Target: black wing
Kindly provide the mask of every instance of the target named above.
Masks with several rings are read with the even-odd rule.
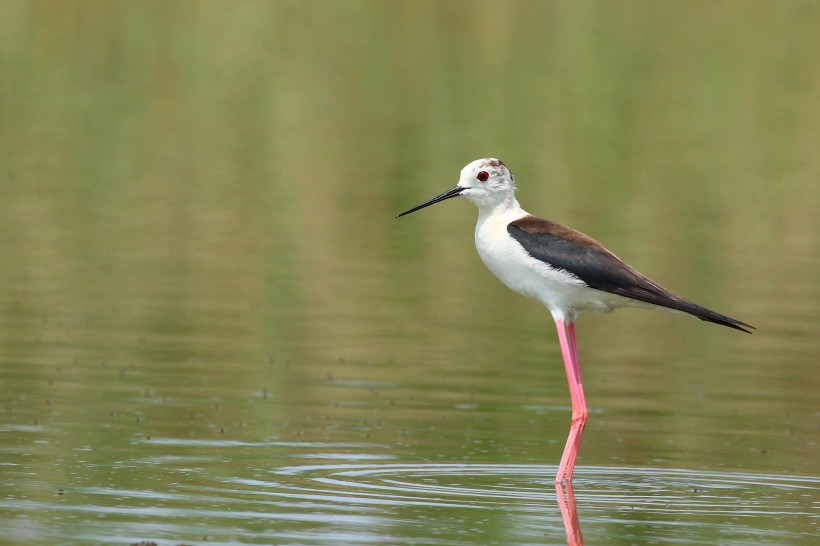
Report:
[[[748,329],[753,327],[745,323],[702,307],[680,297],[646,277],[628,265],[598,242],[582,233],[557,223],[532,216],[526,216],[509,224],[506,230],[531,256],[551,266],[571,273],[592,288],[636,300],[688,313],[702,320],[719,324],[750,333]]]

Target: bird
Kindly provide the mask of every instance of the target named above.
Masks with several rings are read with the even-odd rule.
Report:
[[[501,282],[514,291],[542,303],[550,313],[555,324],[569,386],[572,411],[570,429],[555,478],[555,483],[571,483],[582,435],[588,419],[588,413],[580,373],[576,344],[575,323],[580,313],[588,311],[608,312],[623,307],[642,307],[674,311],[751,334],[753,326],[693,303],[677,295],[634,269],[596,240],[576,230],[556,222],[533,216],[522,208],[515,196],[516,187],[514,176],[501,160],[494,158],[483,158],[471,162],[462,169],[457,186],[398,214],[398,218],[440,202],[454,198],[465,198],[478,207],[478,218],[475,229],[475,245],[482,262]]]

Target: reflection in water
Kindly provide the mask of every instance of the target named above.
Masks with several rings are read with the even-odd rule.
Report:
[[[557,501],[559,506],[566,531],[567,541],[568,546],[582,546],[582,536],[571,482],[568,482],[564,485],[557,483],[555,484]]]
[[[388,464],[338,464],[289,466],[271,471],[272,479],[237,479],[232,481],[254,495],[298,499],[327,514],[329,529],[343,530],[345,522],[333,519],[342,507],[345,512],[358,506],[361,514],[376,508],[382,513],[391,507],[396,508],[389,523],[392,529],[412,529],[428,509],[450,511],[464,522],[483,521],[491,514],[516,521],[515,529],[505,529],[504,543],[531,541],[534,533],[554,539],[565,534],[568,545],[582,545],[582,537],[573,485],[555,485],[558,510],[544,512],[545,507],[554,506],[549,487],[554,468],[533,465],[436,464]],[[759,544],[784,544],[783,528],[767,528],[766,520],[792,521],[789,533],[799,537],[799,528],[812,516],[810,500],[820,489],[820,478],[626,467],[585,467],[575,485],[582,484],[581,508],[585,522],[600,536],[603,526],[612,534],[612,526],[634,527],[637,521],[652,520],[646,537],[668,544],[697,542],[708,543],[714,533],[720,533],[730,543],[735,538],[754,534]],[[442,529],[427,529],[449,537],[453,530],[444,524],[447,518],[436,517]]]
[[[227,442],[222,457],[202,456],[214,445],[178,440],[177,450],[190,449],[190,457],[147,457],[120,463],[140,480],[125,489],[102,484],[68,488],[57,503],[48,499],[0,499],[0,511],[45,514],[72,527],[74,533],[106,543],[112,528],[123,529],[128,536],[198,543],[205,536],[209,543],[391,544],[538,543],[582,545],[582,535],[573,487],[552,484],[555,467],[532,465],[353,462],[355,455],[343,455],[331,463],[282,466],[270,469],[263,458],[269,449],[285,447],[274,442]],[[748,544],[751,536],[757,545],[796,544],[813,533],[814,503],[820,491],[820,478],[647,468],[585,466],[576,477],[575,488],[588,542],[610,544],[612,536],[625,537],[635,544]],[[28,535],[18,520],[0,520],[0,528],[15,528],[16,537],[58,538],[67,531],[60,525]],[[235,474],[218,477],[230,455],[251,450],[263,457],[245,457],[255,464],[230,469]],[[317,460],[330,454],[315,452],[323,447],[344,454],[342,445],[305,443],[304,458]],[[168,488],[150,478],[158,474],[167,477]],[[167,438],[162,445],[171,446],[175,440]]]

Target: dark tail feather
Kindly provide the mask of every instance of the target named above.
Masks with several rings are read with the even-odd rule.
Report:
[[[752,333],[750,329],[755,329],[755,327],[738,320],[732,318],[712,311],[693,304],[694,309],[690,310],[686,309],[682,309],[701,320],[718,324],[725,326],[748,333]]]
[[[657,284],[643,277],[641,285],[636,285],[626,288],[619,287],[610,291],[617,294],[641,301],[687,313],[701,320],[718,324],[751,334],[751,330],[756,328],[743,322],[707,309],[678,296]]]
[[[752,333],[750,329],[755,329],[755,327],[743,322],[721,314],[700,306],[680,297],[670,294],[672,298],[659,304],[661,305],[687,313],[703,321],[709,322],[725,326],[748,333]]]

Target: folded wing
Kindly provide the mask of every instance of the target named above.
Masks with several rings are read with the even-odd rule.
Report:
[[[676,295],[635,270],[598,242],[582,233],[557,223],[532,216],[526,216],[508,224],[507,231],[531,256],[551,266],[571,273],[592,288],[647,303],[688,313],[702,320],[719,324],[749,333],[750,325],[702,307]]]

